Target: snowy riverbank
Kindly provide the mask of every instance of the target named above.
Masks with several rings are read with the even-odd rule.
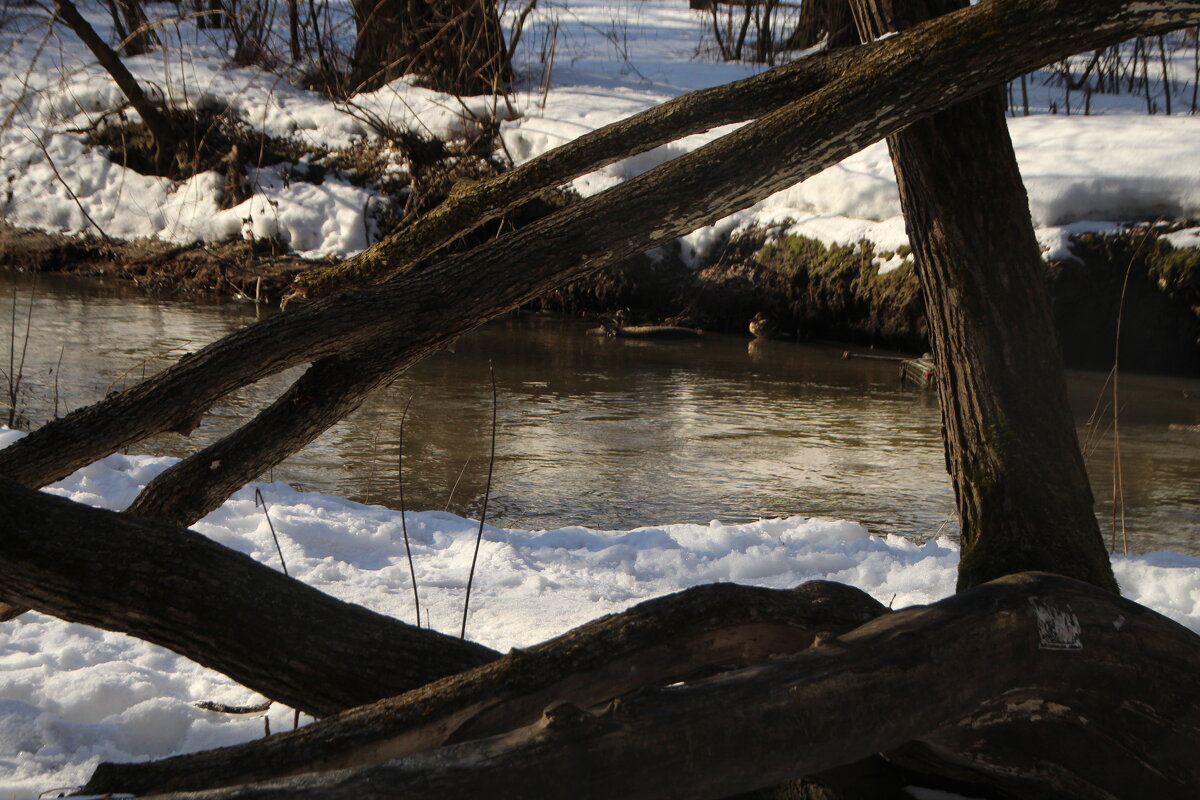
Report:
[[[166,50],[126,59],[137,78],[181,107],[227,109],[253,129],[317,150],[345,148],[374,138],[371,120],[444,138],[477,128],[477,120],[497,113],[506,155],[521,163],[584,133],[695,89],[745,77],[761,67],[712,61],[706,15],[677,2],[572,0],[541,5],[529,19],[515,63],[519,77],[509,106],[490,97],[456,98],[416,87],[404,79],[340,104],[256,67],[232,67],[220,31],[201,31],[167,4],[149,5],[151,15],[164,21]],[[274,237],[296,253],[310,257],[342,257],[364,248],[378,234],[371,211],[386,202],[373,185],[356,185],[336,171],[319,170],[319,182],[306,181],[310,159],[249,170],[253,196],[229,208],[220,208],[226,178],[211,170],[179,182],[140,174],[110,161],[102,148],[86,145],[86,132],[123,105],[123,97],[81,44],[69,32],[47,33],[44,17],[32,7],[0,28],[0,104],[9,123],[0,129],[0,162],[6,167],[3,217],[9,224],[51,231],[104,233],[118,238],[155,237],[174,242],[217,241],[233,236]],[[1071,232],[1117,229],[1121,220],[1200,217],[1200,116],[1145,115],[1140,96],[1093,94],[1090,115],[1048,114],[1062,89],[1034,80],[1030,105],[1033,115],[1011,118],[1010,125],[1041,241],[1049,256],[1061,256]],[[695,256],[740,228],[776,226],[832,244],[871,240],[882,253],[906,244],[893,172],[884,144],[877,144],[798,185],[686,237],[684,255]],[[709,142],[727,128],[684,139],[584,176],[571,184],[582,194],[592,194]],[[1173,50],[1171,68],[1177,97],[1189,94],[1193,43]],[[83,9],[102,35],[113,36],[107,12],[98,5]]]
[[[499,650],[536,643],[598,616],[677,589],[717,580],[782,588],[820,577],[855,585],[895,608],[934,601],[953,593],[958,550],[954,542],[937,537],[921,545],[899,536],[877,537],[851,521],[795,517],[735,525],[667,525],[612,531],[574,527],[546,532],[485,527],[467,635]],[[80,785],[99,761],[145,759],[239,742],[263,735],[263,719],[222,716],[193,706],[204,699],[243,706],[262,699],[228,679],[161,648],[127,637],[30,613],[0,627],[0,797],[29,796],[55,787]],[[333,595],[412,622],[412,596],[398,512],[326,495],[298,492],[281,483],[249,485],[194,527],[203,534],[276,568],[279,560],[264,513],[254,505],[254,488],[261,488],[292,576]],[[456,632],[478,522],[439,512],[409,513],[407,520],[422,600],[435,629]],[[1113,559],[1124,594],[1200,632],[1200,558],[1162,552]],[[108,509],[126,506],[144,483],[170,463],[169,459],[114,455],[73,475],[48,491]],[[291,727],[291,710],[277,706],[269,712],[272,731]],[[0,446],[19,435],[3,430]]]

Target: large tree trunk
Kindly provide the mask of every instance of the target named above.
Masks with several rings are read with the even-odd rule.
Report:
[[[401,76],[414,73],[429,88],[461,96],[504,92],[510,77],[507,49],[499,20],[496,0],[352,0],[358,30],[353,57],[353,77],[359,89],[370,90]]]
[[[788,47],[795,49],[805,49],[823,42],[827,48],[840,48],[854,45],[859,43],[854,17],[851,11],[849,0],[804,0],[800,10],[797,26],[788,41]]]
[[[506,733],[371,765],[183,795],[154,795],[190,800],[302,798],[536,798],[574,800],[609,798],[720,798],[866,758],[875,753],[971,781],[1007,798],[1191,798],[1200,782],[1200,696],[1186,679],[1200,656],[1200,638],[1148,609],[1085,583],[1042,573],[1026,573],[1001,579],[934,604],[883,615],[845,635],[821,637],[810,649],[739,671],[663,688],[650,688],[589,710],[567,702],[548,703],[539,721]]]
[[[318,717],[391,696],[493,660],[500,655],[485,647],[414,626],[335,599],[191,531],[155,524],[132,516],[94,509],[0,479],[0,598],[71,621],[122,632],[167,647],[272,698]]]
[[[1068,401],[1061,357],[1052,320],[1043,267],[1028,208],[1028,202],[1006,124],[1003,94],[997,88],[936,114],[888,138],[916,268],[922,286],[935,361],[948,469],[952,478],[961,523],[962,547],[958,586],[965,589],[1007,574],[1030,570],[1057,571],[1117,592],[1117,586],[1094,512],[1093,498]],[[965,6],[965,0],[853,0],[863,37],[868,40]]]
[[[707,585],[644,602],[620,614],[607,616],[530,649],[516,650],[495,662],[436,682],[406,694],[331,717],[303,729],[231,747],[145,763],[100,765],[85,789],[89,793],[121,792],[136,793],[205,789],[255,781],[288,774],[353,767],[498,734],[536,722],[546,705],[563,700],[585,708],[645,687],[665,685],[755,664],[777,654],[800,652],[811,644],[815,635],[843,634],[888,611],[882,605],[854,587],[816,580],[786,592],[724,583]]]

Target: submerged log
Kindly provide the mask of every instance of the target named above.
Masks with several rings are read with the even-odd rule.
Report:
[[[704,332],[700,329],[670,325],[616,325],[605,323],[600,326],[587,331],[588,335],[601,336],[614,338],[655,339],[665,340],[690,339],[702,338]]]
[[[622,613],[603,617],[535,647],[514,651],[497,661],[364,708],[354,709],[302,729],[231,747],[145,763],[100,765],[85,788],[85,793],[135,793],[205,789],[291,774],[357,766],[506,732],[536,722],[545,707],[554,702],[569,702],[581,708],[601,703],[645,686],[663,685],[757,663],[775,654],[794,653],[809,646],[817,634],[842,634],[888,611],[859,589],[827,581],[812,581],[787,592],[725,583],[703,586],[644,602]]]
[[[1189,677],[1200,658],[1200,637],[1149,609],[1082,582],[1043,573],[1025,573],[1000,579],[931,605],[886,614],[844,635],[821,637],[805,652],[710,678],[637,693],[589,710],[567,702],[549,703],[537,722],[496,736],[367,766],[185,795],[190,800],[395,797],[449,800],[474,798],[721,798],[918,743],[925,755],[925,769],[971,777],[1005,797],[1191,798],[1200,782],[1200,694]]]

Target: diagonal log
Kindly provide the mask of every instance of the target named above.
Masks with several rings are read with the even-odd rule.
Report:
[[[760,662],[775,654],[799,652],[811,644],[815,634],[842,634],[888,611],[862,591],[840,584],[816,580],[785,592],[726,583],[701,586],[639,604],[623,613],[600,618],[557,638],[397,697],[330,717],[303,729],[236,746],[145,763],[100,765],[83,791],[94,795],[109,792],[135,793],[206,789],[298,773],[352,767],[502,733],[535,722],[549,703],[563,700],[586,708],[646,686],[663,685]]]
[[[850,155],[873,141],[1006,78],[1097,41],[1118,41],[1133,30],[1158,29],[1200,19],[1199,2],[1159,4],[1151,14],[1144,5],[1107,2],[992,0],[858,50],[858,65],[824,87],[697,151],[470,252],[408,269],[390,281],[320,301],[280,316],[270,335],[300,337],[281,345],[294,354],[298,343],[324,355],[336,345],[369,361],[380,382],[390,380],[420,358],[509,309],[590,272],[673,240],[678,236],[756,202]],[[290,426],[312,439],[336,420],[329,407],[353,408],[364,397],[372,382],[358,379],[347,384],[348,399],[326,393],[329,405],[276,403],[231,443],[221,442],[162,474],[138,507],[152,507],[172,521],[191,522],[190,514],[171,511],[172,505],[205,510],[304,444],[306,437],[284,435]],[[57,458],[45,449],[74,428],[53,422],[0,454],[0,471],[32,484],[48,476],[21,468],[40,457]],[[236,371],[258,326],[198,353],[195,360],[219,358]],[[82,442],[101,450],[91,431],[79,432]],[[282,355],[254,354],[283,365]],[[83,414],[79,423],[93,417],[102,404]],[[79,454],[83,448],[78,441],[64,450]],[[931,81],[930,75],[956,77]],[[105,426],[121,424],[106,417]]]
[[[168,648],[216,670],[265,695],[318,717],[407,691],[437,679],[494,660],[500,654],[480,645],[416,627],[324,594],[194,532],[78,504],[0,479],[0,597],[9,603],[22,605],[71,621],[126,633]]]
[[[230,391],[288,367],[393,341],[411,340],[416,349],[446,343],[512,307],[592,271],[668,242],[687,232],[753,204],[929,114],[1033,68],[1076,51],[1200,22],[1200,2],[1191,0],[1145,3],[1128,0],[988,0],[977,5],[856,50],[856,64],[820,89],[703,148],[467,254],[407,269],[386,283],[331,297],[255,324],[189,356],[154,378],[93,406],[52,422],[0,452],[0,474],[28,485],[44,485],[118,449],[165,430],[189,432],[212,403]],[[386,249],[372,256],[387,261]]]
[[[588,173],[686,136],[724,125],[754,119],[821,88],[855,64],[853,55],[840,52],[818,53],[738,81],[691,92],[585,134],[519,166],[477,184],[459,187],[443,203],[358,255],[333,266],[309,270],[296,276],[290,298],[316,299],[349,288],[378,281],[431,254],[487,222],[513,210],[538,192],[563,185]]]
[[[168,468],[154,477],[125,511],[166,524],[190,526],[221,505],[231,493],[299,450],[358,407],[374,391],[390,383],[408,363],[418,360],[437,347],[419,348],[406,339],[403,361],[392,355],[396,342],[386,342],[368,357],[330,356],[315,362],[289,389],[251,420],[218,441]]]
[[[917,743],[934,755],[924,766],[939,769],[937,744],[974,742],[973,749],[948,753],[953,762],[1006,797],[1191,798],[1200,782],[1200,697],[1188,677],[1200,657],[1200,637],[1157,613],[1085,583],[1044,573],[1023,573],[994,581],[934,604],[884,615],[841,637],[825,637],[803,653],[696,682],[638,693],[590,711],[565,703],[549,705],[538,722],[501,735],[363,767],[194,793],[152,795],[163,800],[272,800],[276,798],[491,798],[721,798]]]

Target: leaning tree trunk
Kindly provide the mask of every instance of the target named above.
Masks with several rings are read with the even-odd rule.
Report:
[[[948,468],[953,482],[962,529],[962,550],[958,585],[961,590],[1016,571],[1042,570],[1069,575],[1117,592],[1117,587],[1094,512],[1093,499],[1067,398],[1063,367],[1049,306],[1043,266],[1030,217],[1027,198],[1006,125],[1004,100],[998,88],[949,108],[888,138],[915,264],[924,295],[935,361]],[[863,38],[868,40],[968,5],[964,0],[853,0]]]
[[[510,74],[506,47],[495,0],[352,0],[358,30],[353,57],[353,78],[360,89],[374,89],[400,76],[414,73],[429,88],[457,95],[473,95],[499,92],[506,87]]]
[[[117,54],[82,16],[71,0],[55,0],[55,8],[58,15],[76,34],[94,55],[99,63],[109,74],[130,103],[141,117],[155,144],[155,165],[161,174],[167,174],[178,162],[187,158],[187,153],[181,146],[181,139],[170,119],[161,106],[150,99]]]

